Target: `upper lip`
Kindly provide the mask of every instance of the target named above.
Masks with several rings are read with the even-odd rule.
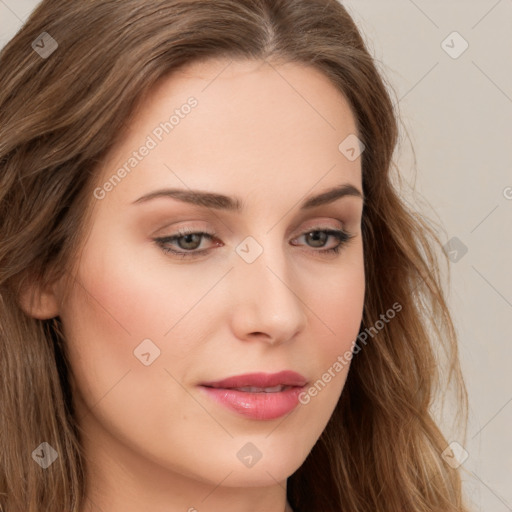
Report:
[[[296,372],[287,370],[276,373],[251,373],[229,377],[221,380],[202,383],[202,386],[218,388],[237,388],[250,386],[260,388],[267,388],[280,385],[285,386],[292,386],[303,387],[307,382],[307,378]]]

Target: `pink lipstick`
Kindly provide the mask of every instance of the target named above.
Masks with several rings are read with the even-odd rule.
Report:
[[[276,373],[254,373],[230,377],[217,381],[203,383],[199,386],[213,399],[230,409],[251,419],[266,420],[275,419],[291,412],[299,403],[298,396],[304,388],[307,382],[306,378],[294,371],[284,371]]]

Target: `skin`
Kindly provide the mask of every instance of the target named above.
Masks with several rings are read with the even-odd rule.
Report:
[[[347,182],[362,191],[360,158],[350,162],[337,148],[348,135],[357,133],[354,117],[345,99],[320,71],[294,63],[271,65],[267,62],[211,60],[192,64],[160,81],[127,123],[129,129],[98,169],[98,185],[102,186],[172,111],[194,96],[199,104],[118,184],[95,204],[70,287],[60,280],[41,294],[31,313],[39,317],[61,316],[74,375],[72,385],[88,461],[88,492],[84,511],[133,512],[137,511],[281,512],[286,510],[286,479],[300,467],[328,422],[344,386],[349,366],[345,366],[318,395],[286,416],[272,420],[250,420],[213,401],[198,387],[199,383],[251,372],[297,371],[314,384],[346,350],[351,350],[362,320],[365,281],[361,230],[362,198],[350,195],[301,213],[298,206],[306,198]],[[215,192],[239,198],[244,206],[240,212],[201,207],[164,197],[133,204],[142,195],[165,187]],[[174,235],[178,227],[215,231],[217,244],[204,238],[198,250],[212,249],[190,260],[165,253],[153,238]],[[338,254],[320,254],[319,249],[334,247],[339,243],[332,235],[320,248],[304,234],[313,229],[343,229],[353,235]],[[264,251],[249,265],[234,249],[250,235]],[[147,367],[133,353],[143,339],[151,339],[161,354]],[[237,452],[250,441],[263,456],[251,469],[237,459]],[[166,245],[185,252],[177,243]]]

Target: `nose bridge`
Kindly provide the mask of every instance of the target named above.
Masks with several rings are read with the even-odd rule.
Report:
[[[259,254],[253,261],[246,259],[243,250],[239,255],[236,262],[234,276],[237,289],[234,313],[234,324],[242,337],[256,333],[266,334],[269,340],[278,341],[285,341],[293,336],[304,327],[306,319],[304,305],[297,295],[293,281],[293,270],[281,244],[275,240],[271,245],[270,237],[267,237],[265,245],[260,245]],[[257,248],[252,240],[248,240],[247,245],[240,244],[237,251],[244,248],[248,253]]]

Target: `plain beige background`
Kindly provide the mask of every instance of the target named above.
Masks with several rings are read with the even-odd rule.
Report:
[[[411,196],[406,199],[432,219],[441,222],[446,232],[442,239],[450,256],[452,281],[449,298],[460,341],[461,359],[470,397],[470,419],[467,441],[463,447],[468,455],[462,466],[465,491],[474,505],[475,512],[512,512],[512,274],[510,270],[512,253],[512,0],[467,0],[463,1],[423,0],[350,0],[343,3],[355,18],[392,89],[403,122],[401,143],[397,161],[404,175],[430,207],[418,202]],[[38,2],[33,0],[0,0],[0,48],[14,35]],[[416,166],[413,172],[412,143],[416,157]]]

